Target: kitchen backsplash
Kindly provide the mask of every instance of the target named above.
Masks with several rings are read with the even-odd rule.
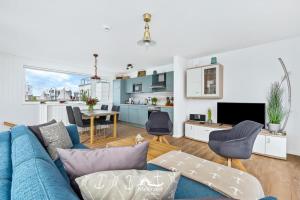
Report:
[[[146,98],[150,97],[153,98],[151,97],[156,97],[158,100],[157,105],[165,105],[166,103],[166,98],[169,97],[173,97],[173,92],[158,92],[154,93],[145,93],[131,94],[131,98],[133,98],[133,101],[136,103],[142,104],[144,103]]]

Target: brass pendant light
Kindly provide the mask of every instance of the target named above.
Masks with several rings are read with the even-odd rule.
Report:
[[[137,44],[143,46],[152,46],[156,44],[156,42],[152,40],[151,41],[150,30],[149,23],[151,20],[151,14],[147,13],[146,12],[143,16],[144,22],[145,22],[144,33],[143,39],[138,41]]]

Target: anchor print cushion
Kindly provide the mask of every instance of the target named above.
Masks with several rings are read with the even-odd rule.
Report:
[[[59,122],[59,123],[52,124],[47,126],[40,127],[40,129],[43,139],[44,142],[48,152],[53,160],[59,159],[58,158],[57,148],[66,149],[72,148],[73,146],[72,140],[71,139],[69,135],[67,130],[64,125],[63,122]]]
[[[138,170],[118,170],[114,171],[108,171],[98,172],[80,177],[75,179],[75,180],[79,186],[82,196],[84,200],[94,200],[98,199],[105,200],[117,199],[128,200],[140,200],[144,199],[151,200],[155,200],[159,199],[170,200],[174,199],[175,194],[180,176],[179,172],[156,171]]]

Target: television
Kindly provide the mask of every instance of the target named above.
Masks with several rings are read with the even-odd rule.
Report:
[[[240,103],[222,102],[218,102],[217,105],[217,122],[221,124],[226,124],[235,125],[245,120],[250,120],[263,124],[265,127],[265,103]]]

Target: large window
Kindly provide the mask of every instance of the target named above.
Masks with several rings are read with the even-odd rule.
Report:
[[[64,73],[38,69],[28,68],[24,67],[25,73],[25,101],[58,101],[62,100],[69,101],[80,101],[80,96],[81,96],[80,92],[81,82],[88,76],[84,75],[81,75],[69,73]]]

